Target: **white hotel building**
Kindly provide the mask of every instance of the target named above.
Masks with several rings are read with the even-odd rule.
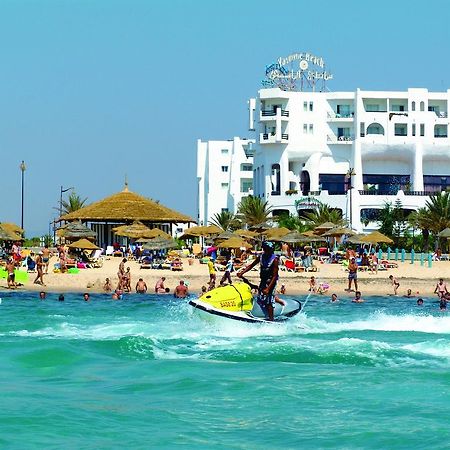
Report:
[[[208,225],[215,215],[223,211],[236,212],[238,204],[243,197],[253,193],[253,159],[250,155],[254,140],[242,139],[236,136],[233,140],[215,141],[197,141],[197,170],[198,192],[198,224]]]
[[[199,222],[207,224],[213,215],[225,209],[234,212],[242,196],[250,193],[267,201],[276,216],[284,212],[300,214],[320,202],[341,210],[344,218],[358,231],[377,228],[376,220],[385,203],[400,200],[405,210],[411,211],[423,206],[430,194],[450,189],[450,141],[448,136],[450,91],[435,93],[426,89],[412,88],[402,92],[377,91],[329,92],[325,89],[325,82],[333,77],[326,71],[323,58],[304,52],[278,58],[277,62],[266,67],[265,88],[249,101],[249,129],[255,133],[255,141],[243,140],[197,142],[197,174],[199,186]],[[253,163],[253,178],[249,171]]]
[[[260,90],[257,98],[249,101],[249,128],[257,133],[254,148],[253,186],[254,194],[266,200],[274,209],[274,214],[285,212],[295,213],[310,208],[316,199],[340,210],[356,230],[375,228],[377,211],[381,209],[386,201],[394,203],[399,198],[405,210],[413,210],[424,206],[429,194],[450,188],[450,151],[448,107],[450,102],[450,91],[437,93],[422,89],[411,88],[403,92],[373,91],[327,92],[288,91],[275,87]]]

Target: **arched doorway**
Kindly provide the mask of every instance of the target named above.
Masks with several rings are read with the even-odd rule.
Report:
[[[301,173],[300,180],[300,189],[303,195],[308,195],[310,190],[310,179],[309,172],[305,170],[304,169]]]

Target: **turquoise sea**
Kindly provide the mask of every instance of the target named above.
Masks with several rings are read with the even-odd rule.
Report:
[[[203,321],[186,302],[167,297],[129,295],[122,301],[113,302],[107,295],[93,295],[90,303],[83,302],[80,294],[66,294],[66,302],[58,302],[56,293],[41,301],[31,292],[3,292],[0,307],[0,447],[24,449],[174,448],[251,449],[327,448],[358,449],[442,449],[450,447],[450,315],[440,312],[434,298],[426,299],[424,307],[418,308],[412,298],[369,297],[364,304],[353,304],[344,296],[338,304],[328,303],[326,297],[311,297],[303,313],[285,324],[254,325],[220,319]]]

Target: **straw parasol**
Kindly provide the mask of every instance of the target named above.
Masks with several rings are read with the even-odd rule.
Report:
[[[84,250],[96,250],[100,249],[100,248],[90,241],[84,238],[73,242],[68,245],[69,248],[76,248]]]
[[[140,238],[144,240],[142,242],[159,237],[166,239],[172,239],[172,236],[168,233],[158,228],[153,228],[142,238]]]
[[[224,241],[219,244],[218,245],[219,248],[231,248],[233,249],[244,248],[248,249],[252,247],[251,245],[244,240],[240,238],[234,237],[232,237]]]
[[[362,234],[355,234],[347,239],[347,242],[353,244],[366,244],[367,242],[362,239],[368,235]]]
[[[258,235],[258,233],[248,230],[243,229],[239,229],[239,230],[234,231],[234,235],[235,234],[242,237],[247,238],[253,239],[254,238]]]
[[[16,233],[10,230],[3,228],[2,224],[0,224],[0,240],[9,241],[19,241],[23,240],[23,237]]]
[[[283,236],[280,236],[272,238],[273,241],[280,242],[290,243],[291,244],[305,242],[310,242],[309,237],[305,236],[297,231],[292,231],[287,234]]]
[[[216,244],[220,242],[228,239],[233,237],[238,238],[240,238],[241,237],[229,231],[223,231],[223,232],[213,238],[213,240]]]
[[[211,225],[207,226],[197,226],[189,228],[188,228],[180,238],[181,239],[186,239],[204,236],[209,236],[219,234],[223,232],[224,230],[219,227],[215,225]]]
[[[351,229],[347,227],[336,227],[334,228],[329,230],[322,234],[321,236],[330,237],[339,237],[345,235],[353,235],[357,233]]]
[[[169,239],[161,237],[156,237],[143,244],[143,248],[149,250],[160,250],[172,248],[176,248],[178,245],[176,241],[172,239]]]
[[[445,228],[445,229],[438,233],[438,237],[450,238],[450,228]]]
[[[276,228],[272,228],[268,230],[264,233],[268,239],[276,238],[277,237],[281,237],[286,235],[292,231],[285,227],[278,227]]]
[[[0,225],[1,228],[7,231],[9,231],[18,235],[23,235],[24,231],[24,229],[17,225],[18,224],[7,222],[2,222]]]
[[[272,228],[272,226],[266,222],[261,223],[257,224],[256,224],[249,227],[250,230],[255,231],[259,233],[261,233]]]
[[[393,243],[393,240],[378,231],[375,231],[367,235],[360,239],[365,243],[369,243],[373,244],[380,243],[389,243],[389,244]]]
[[[139,238],[146,237],[152,231],[145,225],[139,221],[134,221],[132,224],[124,225],[116,227],[112,229],[116,235],[120,236],[124,236],[130,238]]]
[[[84,238],[91,239],[95,239],[97,235],[94,231],[79,221],[77,221],[66,224],[57,230],[56,233],[59,237],[63,237],[69,239],[79,239]]]
[[[126,183],[124,190],[99,201],[93,203],[68,214],[63,215],[58,219],[68,221],[79,220],[93,222],[119,222],[139,220],[145,222],[174,223],[184,223],[195,222],[192,218],[167,207],[158,202],[129,191]]]
[[[314,230],[316,233],[320,234],[325,232],[336,227],[336,224],[330,222],[326,222],[322,224],[315,227]]]

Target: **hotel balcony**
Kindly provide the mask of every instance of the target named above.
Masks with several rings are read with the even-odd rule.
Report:
[[[260,121],[265,121],[276,120],[277,116],[279,115],[282,121],[285,121],[289,120],[289,111],[279,108],[275,109],[277,110],[271,109],[264,109],[260,111]]]
[[[353,121],[354,119],[354,112],[342,114],[335,113],[334,111],[332,112],[328,112],[327,115],[327,121],[331,122],[332,121],[340,122]]]
[[[332,144],[351,144],[354,140],[354,136],[350,135],[351,136],[341,136],[331,135],[327,135],[327,143]]]
[[[289,139],[289,134],[283,133],[281,135],[281,139],[276,137],[276,133],[273,132],[269,133],[260,133],[260,144],[284,143],[288,143]]]

